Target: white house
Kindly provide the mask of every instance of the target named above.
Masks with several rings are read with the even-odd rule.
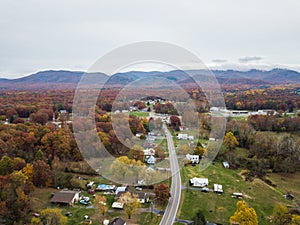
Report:
[[[151,148],[148,148],[143,150],[144,151],[144,155],[146,156],[155,155],[155,149]]]
[[[199,161],[199,155],[193,155],[187,154],[186,157],[187,160],[191,161],[191,163],[194,163],[192,164],[197,163],[198,165]]]
[[[182,140],[187,140],[188,138],[188,134],[178,134],[177,137],[177,139]]]
[[[145,161],[147,164],[155,164],[156,162],[156,158],[152,155],[148,156],[146,156]]]
[[[199,178],[195,177],[191,179],[190,178],[190,182],[192,186],[197,187],[203,187],[208,185],[209,184],[208,179],[209,178]]]
[[[222,185],[218,184],[214,184],[214,192],[219,194],[223,193]]]

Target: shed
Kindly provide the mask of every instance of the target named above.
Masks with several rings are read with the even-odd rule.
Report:
[[[124,203],[118,202],[113,202],[112,207],[112,208],[119,209],[123,209],[124,205]]]
[[[243,194],[241,193],[234,192],[236,193],[233,193],[232,197],[237,198],[242,198],[243,196]]]
[[[116,192],[115,190],[116,195],[120,192],[126,192],[127,190],[127,186],[120,186],[122,187],[117,187]]]
[[[229,168],[229,164],[230,163],[226,162],[221,163],[223,164],[224,168]]]
[[[54,193],[54,194],[50,201],[51,203],[66,204],[70,205],[75,203],[79,201],[79,197],[80,193],[79,191],[59,191],[61,192]]]
[[[222,185],[218,184],[214,184],[214,192],[219,194],[223,193]]]

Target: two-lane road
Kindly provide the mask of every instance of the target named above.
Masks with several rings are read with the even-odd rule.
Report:
[[[174,145],[173,141],[172,136],[169,131],[164,124],[164,130],[165,130],[169,153],[170,167],[172,175],[172,180],[171,187],[170,191],[171,197],[169,200],[167,207],[160,223],[160,225],[171,225],[174,223],[178,209],[180,201],[181,195],[181,183],[180,170]]]

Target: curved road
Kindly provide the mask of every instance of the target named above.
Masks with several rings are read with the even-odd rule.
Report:
[[[168,203],[167,207],[161,220],[160,225],[171,225],[174,223],[178,209],[180,201],[181,195],[181,182],[180,171],[176,153],[173,141],[172,136],[164,124],[164,128],[166,135],[168,146],[169,153],[170,167],[172,174],[172,180],[170,192],[171,196]]]

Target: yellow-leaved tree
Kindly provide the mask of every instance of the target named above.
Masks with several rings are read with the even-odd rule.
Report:
[[[61,210],[57,208],[47,208],[45,209],[40,211],[40,217],[38,218],[33,217],[31,221],[31,224],[42,225],[49,225],[47,224],[56,225],[65,225],[67,222],[67,217],[62,215]]]
[[[227,157],[228,162],[231,163],[234,155],[234,151],[238,145],[239,144],[236,138],[232,132],[227,132],[225,136],[223,141],[225,148],[226,148],[224,152]]]
[[[104,217],[104,215],[108,210],[107,204],[107,200],[105,196],[100,195],[96,195],[95,198],[94,205],[97,211],[103,215]]]
[[[236,205],[237,205],[237,209],[233,216],[230,217],[230,224],[249,225],[258,225],[258,221],[256,211],[252,208],[248,207],[246,202],[244,201],[238,201]]]
[[[140,203],[138,199],[137,195],[134,194],[129,192],[127,192],[122,195],[121,196],[119,200],[120,202],[124,203],[124,210],[128,216],[128,219],[131,219],[131,217],[134,213],[136,210],[136,209],[140,207]]]

